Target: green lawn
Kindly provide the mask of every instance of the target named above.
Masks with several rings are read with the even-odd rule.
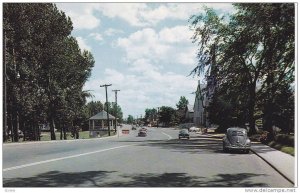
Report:
[[[284,152],[293,156],[295,155],[295,148],[290,146],[284,145],[281,144],[275,141],[272,141],[268,143],[269,146],[280,151]]]
[[[50,132],[41,132],[41,141],[51,141],[51,137]],[[79,139],[90,139],[89,132],[90,131],[80,131],[79,134]],[[75,139],[71,136],[71,132],[67,132],[67,140],[73,140]],[[60,140],[60,132],[55,132],[56,138],[56,140]],[[107,134],[103,135],[100,137],[106,137],[109,135]],[[23,138],[21,138],[20,137],[19,142],[23,142]],[[5,143],[11,143],[11,140],[9,140]],[[112,137],[114,134],[115,136],[114,132],[111,132]],[[28,142],[30,141],[26,141],[24,142]]]

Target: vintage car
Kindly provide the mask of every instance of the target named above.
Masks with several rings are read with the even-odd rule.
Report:
[[[147,132],[147,128],[143,127],[142,126],[141,130]]]
[[[189,139],[190,138],[189,131],[187,129],[184,129],[180,130],[178,135],[179,137],[179,139],[185,138]]]
[[[235,127],[231,127],[233,128],[228,128],[226,134],[223,139],[223,150],[226,152],[230,150],[240,150],[246,152],[244,153],[249,153],[250,148],[251,146],[251,142],[247,135],[247,130],[243,128]]]
[[[146,137],[147,135],[146,131],[140,130],[139,129],[138,136],[141,137]]]

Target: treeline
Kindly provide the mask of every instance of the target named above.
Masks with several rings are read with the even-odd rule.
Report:
[[[76,39],[70,35],[73,28],[71,19],[66,16],[64,12],[58,10],[55,4],[47,3],[3,3],[3,10],[3,98],[4,106],[3,115],[4,120],[3,135],[3,140],[6,141],[10,136],[16,143],[19,139],[19,131],[22,131],[24,135],[24,140],[40,140],[39,126],[42,124],[50,124],[51,140],[56,140],[54,128],[62,131],[66,128],[73,127],[80,127],[86,119],[84,109],[88,92],[83,91],[83,86],[89,77],[94,63],[94,59],[91,53],[85,50],[80,50]]]
[[[198,58],[199,63],[192,73],[202,73],[207,67],[209,70],[206,75],[208,81],[213,82],[208,89],[215,89],[213,96],[210,96],[210,104],[207,110],[209,114],[209,120],[214,123],[225,129],[229,126],[237,125],[244,125],[249,122],[250,128],[250,133],[256,133],[255,125],[260,125],[263,129],[272,133],[272,129],[275,125],[289,133],[294,130],[295,81],[295,3],[243,3],[241,4],[234,4],[236,12],[230,16],[219,17],[212,9],[206,9],[206,14],[195,15],[190,19],[191,25],[195,31],[193,39],[199,46]]]
[[[145,115],[143,119],[143,121],[146,125],[150,124],[154,124],[155,125],[159,124],[163,126],[172,126],[177,125],[186,121],[185,111],[189,103],[187,99],[183,96],[181,96],[177,104],[176,105],[177,109],[167,106],[163,106],[155,108],[146,108],[145,111]],[[128,120],[130,120],[130,117],[128,117]]]

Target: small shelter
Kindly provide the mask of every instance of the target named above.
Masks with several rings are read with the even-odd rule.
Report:
[[[90,137],[99,137],[108,131],[107,118],[107,112],[103,110],[90,118],[89,119],[89,125]],[[110,114],[108,114],[109,116],[109,122],[111,131],[113,130],[114,126],[116,123],[116,118]]]

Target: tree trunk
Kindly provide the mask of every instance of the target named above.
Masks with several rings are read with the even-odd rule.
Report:
[[[255,124],[255,120],[254,116],[256,95],[255,91],[256,85],[255,85],[256,83],[255,82],[251,84],[249,88],[249,98],[248,107],[249,113],[248,118],[250,129],[249,134],[252,135],[256,133]]]
[[[66,141],[67,137],[67,134],[65,126],[63,127],[64,133],[64,138]]]
[[[24,119],[25,121],[25,119],[23,115],[19,114],[19,128],[23,133],[24,136],[24,131],[25,129],[24,130],[25,126],[24,128],[25,123]]]
[[[8,140],[10,137],[13,142],[12,136],[13,130],[12,120],[12,116],[11,111],[9,111],[7,119],[7,123],[8,129],[7,131],[8,135]]]
[[[60,129],[60,140],[63,140],[63,127],[62,129],[61,125],[60,123],[58,128]]]
[[[27,125],[24,121],[23,132],[23,141],[27,140],[26,139],[26,135],[27,127],[26,129]]]
[[[55,130],[54,125],[54,120],[52,116],[52,114],[51,112],[49,119],[48,118],[50,128],[51,136],[51,140],[56,140],[55,132],[54,128]]]
[[[19,131],[19,122],[18,113],[16,109],[14,109],[13,118],[13,140],[14,142],[18,142],[19,140],[18,129]]]

